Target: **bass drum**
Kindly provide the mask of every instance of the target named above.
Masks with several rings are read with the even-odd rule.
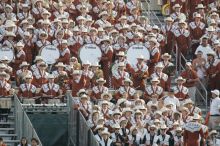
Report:
[[[102,53],[99,47],[95,44],[87,44],[82,47],[81,48],[79,52],[79,57],[82,63],[88,61],[91,63],[95,63],[100,61],[99,58],[101,58],[102,54]]]
[[[128,49],[127,54],[127,59],[129,63],[133,66],[137,64],[137,58],[141,55],[143,55],[145,60],[149,60],[150,58],[150,54],[148,50],[145,46],[141,45],[134,44],[136,45],[133,45]]]
[[[10,48],[6,47],[2,47],[0,50],[0,58],[3,58],[5,55],[9,60],[10,63],[14,58],[15,57],[14,54],[14,50]]]
[[[59,49],[52,45],[48,45],[44,47],[40,50],[40,51],[39,53],[41,57],[42,55],[42,57],[45,62],[50,65],[56,63],[56,58],[57,60],[60,56],[60,52]]]

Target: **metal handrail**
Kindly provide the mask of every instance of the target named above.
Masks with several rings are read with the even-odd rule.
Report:
[[[19,140],[20,138],[25,137],[29,139],[33,138],[33,137],[37,139],[38,139],[39,143],[39,146],[42,146],[42,143],[33,126],[29,118],[23,108],[21,103],[20,102],[20,101],[16,95],[14,95],[14,102],[16,114],[15,115],[16,119],[15,117],[16,132],[18,135]]]

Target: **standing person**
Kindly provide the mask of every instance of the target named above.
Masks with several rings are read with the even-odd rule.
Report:
[[[111,45],[111,41],[110,41],[109,37],[106,37],[101,40],[101,45],[102,57],[100,58],[104,74],[104,78],[106,79],[106,85],[107,87],[111,87],[111,76],[110,78],[111,67],[113,55],[113,50]]]
[[[203,142],[204,140],[204,136],[202,128],[202,125],[197,121],[199,121],[201,117],[197,114],[195,114],[192,121],[187,123],[186,122],[185,129],[183,135],[184,146],[199,146],[200,144],[200,138]]]
[[[177,52],[178,65],[180,65],[179,62],[180,64],[179,60],[180,62],[181,52],[183,56],[187,56],[188,51],[190,46],[190,34],[189,30],[185,29],[187,28],[187,24],[184,20],[180,20],[178,23],[179,28],[174,31],[174,33],[176,44],[176,48],[177,46],[176,51],[177,49],[176,54]]]
[[[102,140],[100,142],[100,146],[113,146],[113,142],[110,138],[110,132],[109,134],[108,130],[104,130],[101,132]]]
[[[196,48],[198,47],[200,42],[200,38],[205,34],[205,27],[206,25],[202,22],[201,21],[201,15],[199,13],[196,13],[195,17],[194,15],[194,21],[190,22],[189,24],[190,34],[192,41],[191,43],[192,47],[192,52],[195,52]]]
[[[191,62],[187,62],[185,68],[186,68],[185,71],[184,70],[181,74],[182,77],[186,79],[186,83],[185,81],[184,86],[186,86],[187,87],[189,91],[188,93],[190,98],[195,102],[196,98],[195,100],[196,88],[196,84],[199,80],[199,78],[196,72],[192,67],[192,66]]]
[[[175,27],[173,24],[174,20],[170,17],[166,17],[164,21],[165,21],[165,25],[162,26],[161,30],[163,34],[165,37],[165,44],[164,49],[163,51],[168,53],[170,54],[173,49],[174,43],[173,45],[174,36],[173,31],[174,33]]]
[[[212,129],[216,128],[216,127],[220,122],[220,100],[219,96],[220,94],[219,90],[216,89],[211,91],[212,95],[211,94],[212,98],[212,99],[210,107],[210,114],[209,123],[209,127]]]
[[[28,144],[28,141],[26,137],[22,137],[18,146],[30,146],[32,145]]]

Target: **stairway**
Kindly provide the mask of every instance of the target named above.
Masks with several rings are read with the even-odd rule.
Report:
[[[17,146],[20,141],[21,140],[17,139],[17,135],[15,129],[15,114],[14,116],[15,111],[14,107],[14,103],[12,101],[12,107],[10,112],[8,116],[8,120],[7,121],[4,117],[0,122],[0,137],[2,137],[4,142],[7,146]]]

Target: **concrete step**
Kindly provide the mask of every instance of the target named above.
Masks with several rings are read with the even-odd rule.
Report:
[[[0,131],[14,131],[16,129],[14,128],[0,128]]]
[[[13,122],[0,122],[0,125],[15,125],[15,123]]]
[[[17,136],[17,134],[0,134],[0,137],[13,137]]]
[[[4,140],[4,143],[8,146],[17,146],[19,144],[20,140]]]

